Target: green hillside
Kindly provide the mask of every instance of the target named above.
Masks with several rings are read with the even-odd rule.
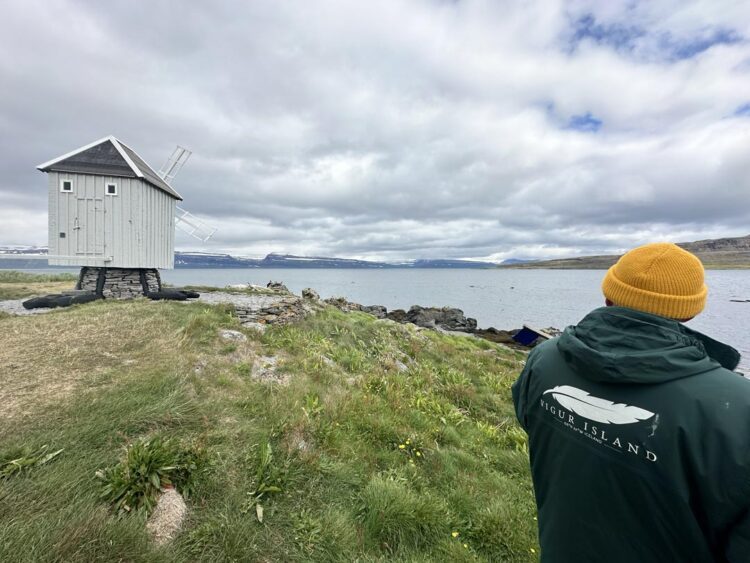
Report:
[[[264,334],[241,327],[229,308],[195,303],[153,302],[142,299],[129,302],[102,301],[34,316],[0,318],[3,345],[0,349],[0,434],[0,561],[535,561],[538,556],[535,515],[525,434],[516,426],[509,388],[522,367],[524,355],[483,340],[445,335],[328,308],[296,325],[268,329]],[[148,446],[169,466],[165,472],[188,495],[188,518],[172,544],[157,548],[146,531],[146,510],[132,508],[118,515],[104,484],[121,483],[127,445],[136,470]],[[241,332],[247,340],[224,340],[219,334],[224,328]],[[43,454],[63,450],[49,461]]]

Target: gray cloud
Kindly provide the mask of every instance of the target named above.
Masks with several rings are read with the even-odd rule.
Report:
[[[0,243],[46,243],[46,183],[34,165],[108,134],[117,135],[158,168],[177,142],[195,151],[175,183],[188,209],[221,229],[207,245],[179,236],[179,248],[261,255],[271,251],[372,258],[465,257],[501,259],[615,251],[655,239],[681,240],[747,234],[750,214],[749,118],[735,111],[750,101],[750,6],[735,2],[719,8],[715,2],[648,2],[540,1],[509,5],[483,0],[452,2],[391,0],[384,2],[197,2],[177,8],[173,3],[18,1],[5,3],[0,69]]]

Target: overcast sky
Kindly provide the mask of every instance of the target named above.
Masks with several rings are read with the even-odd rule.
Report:
[[[3,0],[0,39],[0,244],[47,244],[47,179],[34,166],[111,133],[138,151],[157,171],[177,143],[195,152],[172,184],[184,196],[184,207],[220,229],[208,244],[179,235],[178,248],[258,256],[271,252],[380,259],[549,257],[615,251],[653,240],[683,241],[750,234],[750,1],[500,1],[380,0],[211,2]]]

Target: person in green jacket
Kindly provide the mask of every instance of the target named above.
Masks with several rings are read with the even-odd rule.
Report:
[[[681,324],[703,311],[707,295],[702,264],[695,256],[673,244],[659,243],[639,247],[625,254],[607,273],[602,285],[607,306],[592,311],[579,324],[567,328],[561,336],[534,348],[512,390],[517,417],[529,438],[530,459],[537,509],[542,562],[750,562],[750,381],[733,371],[741,360],[738,351]]]

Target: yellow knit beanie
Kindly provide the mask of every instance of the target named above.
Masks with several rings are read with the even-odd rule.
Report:
[[[707,288],[704,282],[704,267],[696,256],[674,244],[668,243],[654,243],[638,247],[626,253],[608,271],[602,283],[603,294],[615,305],[639,310],[673,319],[684,320],[694,317],[704,309],[707,295]]]

